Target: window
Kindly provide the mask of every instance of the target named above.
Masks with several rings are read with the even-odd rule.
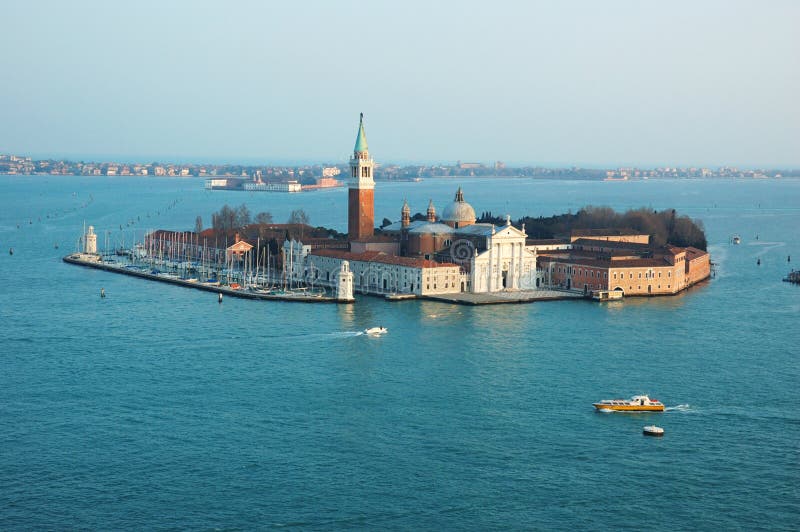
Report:
[[[638,274],[638,278],[641,279],[642,277],[642,275],[640,271]]]

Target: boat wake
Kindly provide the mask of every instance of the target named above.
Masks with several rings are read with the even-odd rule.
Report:
[[[665,407],[665,412],[687,412],[691,410],[689,404],[678,404],[680,405]]]
[[[331,332],[324,336],[336,338],[350,338],[365,335],[364,331],[339,331],[337,332]]]

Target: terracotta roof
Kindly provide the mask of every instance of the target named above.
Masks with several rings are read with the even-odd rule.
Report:
[[[704,255],[708,255],[708,252],[689,246],[691,247],[684,248],[687,254],[687,258],[689,261],[694,260]]]
[[[293,223],[268,223],[264,224],[252,223],[247,225],[242,229],[246,230],[253,229],[257,229],[263,226],[267,229],[275,230],[298,229],[302,229],[308,231],[313,231],[315,228],[312,226],[307,224]]]
[[[244,252],[251,250],[254,246],[250,244],[244,240],[240,240],[227,248],[228,251],[237,252],[241,251]]]
[[[331,249],[322,249],[312,251],[309,255],[328,257],[351,261],[373,262],[418,268],[458,267],[455,263],[442,263],[430,260],[396,256],[377,251],[368,251],[361,253],[354,253],[346,251]]]
[[[587,238],[579,238],[572,242],[573,246],[589,246],[609,248],[622,249],[642,250],[652,247],[648,244],[645,244],[602,240]]]
[[[396,242],[398,237],[387,235],[382,235],[378,234],[373,236],[365,237],[353,240],[353,241],[361,243],[375,243]]]
[[[602,228],[600,229],[575,229],[571,231],[571,236],[619,236],[642,235],[646,233],[632,229],[622,229]]]
[[[564,245],[569,244],[569,241],[564,239],[557,239],[526,239],[526,245]]]
[[[669,253],[676,255],[685,251],[687,251],[685,249],[680,247],[669,244],[668,244],[664,246],[664,250]]]
[[[614,261],[611,267],[617,268],[640,267],[673,267],[663,258],[660,259],[656,258],[649,258],[645,259],[635,259]]]
[[[193,240],[195,237],[195,233],[188,231],[175,231],[159,229],[151,232],[147,234],[148,237],[157,239],[160,238],[171,238],[178,237],[187,238],[191,237]]]
[[[603,268],[620,268],[643,267],[657,267],[672,266],[666,260],[653,258],[642,259],[616,260],[612,261],[600,259],[560,259],[556,257],[548,257],[540,256],[539,260],[543,263],[556,262],[572,265],[596,267]]]

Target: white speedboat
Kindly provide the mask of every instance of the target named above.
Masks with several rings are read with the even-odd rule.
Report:
[[[647,436],[654,436],[659,437],[664,435],[664,429],[660,427],[653,425],[643,427],[643,434]]]
[[[365,334],[375,336],[386,334],[389,330],[384,327],[374,327],[364,330]]]

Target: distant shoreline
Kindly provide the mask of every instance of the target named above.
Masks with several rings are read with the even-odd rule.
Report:
[[[501,161],[487,163],[458,161],[454,164],[401,164],[384,163],[376,165],[373,178],[378,181],[415,181],[434,178],[513,178],[627,181],[671,178],[682,179],[729,178],[760,179],[800,177],[800,168],[740,168],[732,166],[705,167],[693,166],[673,166],[643,167],[627,166],[602,168],[575,166],[550,167],[538,165],[508,166]],[[220,178],[232,178],[269,183],[281,183],[295,181],[302,185],[316,185],[319,179],[344,178],[349,174],[349,167],[343,162],[285,165],[265,164],[148,162],[82,161],[43,159],[0,153],[0,174],[15,175],[55,175],[120,177],[137,176],[143,177]]]

